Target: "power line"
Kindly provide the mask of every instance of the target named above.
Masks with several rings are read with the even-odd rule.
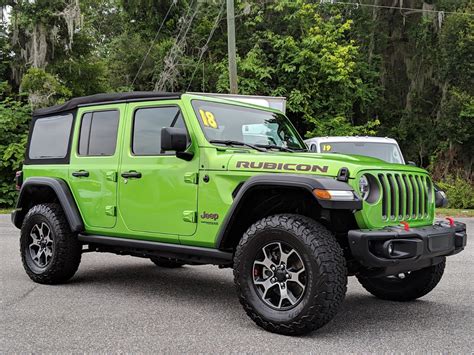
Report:
[[[143,60],[132,82],[132,88],[134,84],[146,60],[151,50],[159,35],[164,24],[167,19],[172,7],[177,4],[177,0],[173,0],[169,7],[163,20],[149,47],[147,52],[143,59]]]
[[[164,59],[164,68],[160,75],[159,79],[155,85],[155,90],[162,91],[165,87],[168,81],[173,85],[174,79],[177,74],[176,68],[177,64],[176,61],[178,57],[184,49],[186,42],[186,38],[187,34],[191,27],[193,21],[199,9],[200,1],[198,1],[196,6],[195,11],[191,12],[193,5],[193,0],[191,2],[185,15],[180,18],[181,26],[176,37],[172,47]]]
[[[334,4],[347,5],[355,7],[366,7],[386,9],[403,10],[421,12],[449,14],[457,15],[461,15],[474,16],[474,13],[450,11],[425,9],[394,6],[383,5],[367,4],[359,2],[351,2],[335,0],[319,0],[320,4]],[[264,6],[271,3],[291,3],[291,0],[261,0],[258,4]],[[233,18],[236,18],[244,16],[249,15],[249,8],[243,11]]]
[[[474,13],[450,11],[425,9],[404,7],[402,6],[395,6],[383,5],[369,4],[361,3],[360,0],[356,2],[351,2],[335,0],[319,0],[319,4],[330,4],[335,5],[335,4],[355,6],[356,8],[361,7],[366,7],[387,9],[402,10],[407,10],[420,12],[439,13],[448,14],[461,15],[474,16]],[[292,0],[262,0],[258,3],[261,5],[265,5],[271,3],[291,3]],[[234,17],[240,17],[248,14],[244,12]]]
[[[439,10],[424,9],[416,8],[411,8],[400,6],[377,5],[375,4],[366,4],[358,2],[345,2],[337,0],[320,0],[320,4],[333,4],[350,5],[356,7],[364,7],[379,8],[386,9],[403,10],[421,12],[450,14],[465,15],[470,16],[474,16],[474,13],[462,12],[447,11]]]
[[[187,90],[189,90],[196,72],[204,54],[207,50],[208,49],[208,45],[213,36],[214,33],[221,19],[223,13],[224,7],[225,2],[223,0],[221,6],[219,13],[216,17],[214,24],[207,39],[207,40],[202,48],[201,46],[199,58],[194,70],[187,88]]]

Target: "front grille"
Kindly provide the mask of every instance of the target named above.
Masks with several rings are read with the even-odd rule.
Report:
[[[382,205],[381,211],[383,220],[390,221],[399,221],[411,219],[422,219],[428,217],[430,200],[431,200],[432,183],[429,177],[424,175],[388,172],[390,173],[379,173],[377,176],[381,185]]]

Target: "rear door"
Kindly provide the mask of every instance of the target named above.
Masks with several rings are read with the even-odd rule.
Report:
[[[87,229],[102,228],[111,228],[115,226],[117,213],[117,172],[120,154],[119,143],[120,132],[122,128],[125,109],[125,104],[115,104],[113,105],[103,105],[92,108],[80,108],[77,114],[76,125],[71,154],[69,173],[69,182]]]

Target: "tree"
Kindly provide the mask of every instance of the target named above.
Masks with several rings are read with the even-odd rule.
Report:
[[[28,100],[33,108],[48,106],[63,102],[71,96],[71,91],[60,82],[57,77],[39,68],[30,68],[23,77],[20,88],[22,92],[28,94]]]
[[[369,117],[359,118],[362,122],[361,126],[352,125],[355,121],[353,109],[355,105],[361,108],[367,107],[374,100],[377,89],[374,82],[376,75],[363,61],[357,44],[349,37],[353,22],[345,17],[336,9],[328,12],[318,4],[313,4],[300,1],[278,3],[267,6],[264,11],[260,8],[254,9],[256,19],[244,25],[245,31],[243,38],[254,45],[239,57],[239,77],[241,92],[247,94],[280,95],[288,97],[288,113],[300,130],[309,130],[308,135],[354,134],[375,133],[373,129],[378,123]],[[228,91],[227,74],[224,70],[225,66],[221,63],[219,67],[221,72],[217,86],[218,91]],[[238,48],[246,44],[237,43]],[[363,112],[356,114],[364,116]]]
[[[474,155],[474,88],[472,84],[474,73],[474,18],[463,13],[473,14],[474,4],[471,0],[393,0],[389,5],[420,9],[413,11],[302,0],[289,1],[237,0],[236,5],[236,23],[239,87],[243,94],[284,96],[288,98],[287,113],[301,134],[311,135],[339,135],[372,134],[395,137],[399,141],[406,157],[431,170],[436,178],[456,181],[455,176],[465,179],[472,187]],[[160,82],[165,89],[179,91],[228,92],[226,20],[219,1],[171,0],[59,0],[39,1],[17,0],[8,2],[11,7],[10,24],[0,23],[0,91],[3,128],[0,155],[7,157],[0,175],[0,184],[11,186],[11,177],[21,162],[23,136],[15,127],[26,130],[27,98],[34,107],[56,104],[70,97],[113,91],[154,90]],[[385,0],[363,0],[361,5],[385,5]],[[438,9],[462,14],[435,13]],[[172,47],[177,55],[169,56]]]
[[[8,97],[0,100],[0,137],[3,137],[0,141],[0,207],[9,207],[14,205],[16,198],[16,193],[14,183],[14,172],[21,169],[22,161],[23,161],[30,116],[30,110],[29,106],[20,101],[15,100],[12,98]],[[4,92],[0,91],[0,98]],[[5,89],[5,84],[1,86]]]

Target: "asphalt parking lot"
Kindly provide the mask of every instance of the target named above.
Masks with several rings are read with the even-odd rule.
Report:
[[[231,270],[221,270],[212,266],[190,266],[173,270],[161,269],[145,259],[94,253],[84,254],[78,273],[67,285],[46,286],[33,283],[24,272],[20,260],[18,242],[19,231],[12,226],[8,215],[0,215],[0,305],[0,353],[49,352],[151,352],[182,353],[275,352],[280,353],[415,352],[431,352],[472,353],[474,349],[474,273],[473,269],[474,251],[474,219],[464,219],[470,232],[467,250],[448,259],[447,269],[441,282],[435,290],[420,300],[409,303],[396,303],[378,300],[364,291],[354,278],[350,278],[347,296],[340,312],[332,322],[318,331],[304,337],[289,337],[269,333],[257,327],[246,315],[238,302],[233,285]]]

